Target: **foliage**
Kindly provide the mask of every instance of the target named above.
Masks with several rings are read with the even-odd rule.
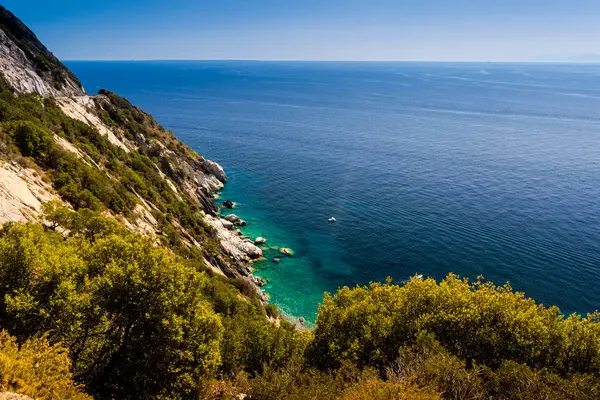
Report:
[[[222,323],[202,294],[207,276],[185,266],[164,249],[157,247],[139,235],[114,233],[112,223],[97,224],[102,217],[89,211],[79,211],[90,218],[75,217],[71,220],[85,225],[66,240],[60,235],[34,224],[7,224],[0,234],[1,319],[0,323],[22,340],[46,331],[51,342],[60,342],[69,348],[74,372],[93,392],[105,397],[132,395],[131,389],[138,395],[150,396],[169,393],[188,393],[194,390],[195,382],[215,373],[220,360],[219,346],[223,332]]]
[[[403,286],[374,283],[364,287],[343,288],[333,295],[326,294],[313,331],[300,331],[281,317],[275,305],[263,305],[249,281],[218,276],[205,268],[204,259],[220,264],[225,256],[212,228],[204,222],[203,214],[216,212],[207,192],[197,197],[190,186],[202,168],[202,157],[174,137],[146,113],[116,94],[103,90],[94,100],[98,117],[129,143],[129,152],[115,145],[91,126],[66,116],[52,99],[14,93],[0,75],[0,154],[3,158],[38,170],[73,209],[54,201],[44,205],[45,225],[33,223],[6,223],[0,230],[0,328],[8,331],[0,334],[0,376],[3,388],[42,398],[87,398],[78,382],[97,398],[220,399],[247,395],[254,399],[600,399],[600,314],[563,316],[556,307],[546,308],[505,286],[477,280],[474,284],[450,274],[444,281],[415,278]],[[44,74],[50,74],[59,88],[70,73],[30,36],[19,44]],[[141,203],[150,203],[159,230],[156,242],[126,230],[123,219],[135,220]],[[0,14],[0,27],[26,36],[30,34]],[[67,151],[57,144],[57,137],[68,141],[77,151]]]
[[[430,332],[452,354],[467,362],[497,367],[505,360],[514,360],[536,368],[546,368],[559,374],[584,373],[598,373],[600,366],[600,324],[594,322],[596,314],[583,318],[575,315],[565,318],[556,307],[546,308],[525,297],[522,293],[514,293],[509,285],[500,287],[479,280],[472,284],[450,275],[439,284],[432,279],[413,279],[404,286],[374,283],[367,287],[343,288],[333,296],[327,295],[319,311],[312,352],[319,367],[330,368],[345,360],[380,368],[390,364],[397,358],[402,346],[414,344],[420,332]]]
[[[73,382],[70,370],[70,364],[66,351],[57,345],[50,345],[45,337],[26,340],[20,347],[16,340],[4,331],[0,331],[0,387],[2,391],[17,392],[35,398],[43,398],[83,400],[92,398],[83,392],[83,388]]]
[[[383,381],[379,379],[369,379],[349,389],[341,398],[343,400],[441,400],[442,398],[439,394],[431,390],[426,390],[413,385],[406,381],[397,382],[387,381]]]

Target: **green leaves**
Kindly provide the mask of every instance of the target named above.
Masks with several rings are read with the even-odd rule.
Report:
[[[315,331],[315,339],[311,347],[316,365],[328,368],[334,367],[347,358],[363,366],[384,367],[395,360],[401,347],[413,344],[420,332],[430,332],[451,353],[466,361],[497,367],[505,360],[513,360],[525,363],[534,368],[548,368],[561,374],[580,372],[595,373],[600,372],[600,325],[574,315],[565,319],[556,308],[544,308],[520,293],[514,293],[510,287],[497,287],[490,283],[478,282],[471,284],[450,274],[446,279],[438,284],[432,279],[413,279],[404,286],[374,284],[354,289],[342,288],[334,297],[326,297],[320,309]]]
[[[214,375],[220,363],[220,347],[223,331],[220,317],[215,314],[203,293],[208,277],[181,263],[167,250],[154,246],[149,240],[138,235],[126,233],[101,215],[87,210],[65,215],[65,210],[53,209],[56,220],[73,228],[68,239],[52,231],[46,231],[38,224],[14,224],[5,226],[0,235],[0,275],[3,283],[0,295],[2,302],[0,323],[22,339],[47,331],[51,342],[61,342],[69,348],[73,358],[73,372],[93,391],[106,397],[127,396],[130,391],[150,397],[163,393],[187,393],[194,390],[198,382]]]

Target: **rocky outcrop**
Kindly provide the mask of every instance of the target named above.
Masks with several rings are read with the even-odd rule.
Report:
[[[294,255],[294,251],[289,248],[282,248],[279,250],[281,254],[286,256],[290,256],[290,257]]]
[[[261,249],[252,243],[252,241],[248,242],[244,240],[245,239],[224,226],[223,220],[210,216],[206,216],[207,221],[215,230],[223,248],[233,259],[239,263],[243,263],[262,257],[263,253]]]
[[[34,93],[44,96],[78,96],[85,95],[83,88],[75,76],[50,52],[24,24],[4,7],[0,6],[0,66],[5,78],[13,89],[22,93]]]
[[[227,182],[227,177],[223,169],[220,165],[215,162],[209,160],[205,160],[202,164],[203,168],[206,172],[215,176],[220,182],[225,183]]]
[[[236,215],[234,214],[230,214],[225,216],[222,218],[232,223],[235,223],[241,219]]]
[[[234,224],[231,222],[225,219],[221,219],[220,221],[224,228],[231,231],[232,230],[234,229]]]
[[[47,183],[44,182],[39,174],[36,170],[9,163],[0,163],[0,224],[9,221],[26,221],[35,220],[38,216],[43,203],[52,200],[58,199],[58,197]]]
[[[85,123],[97,129],[100,134],[106,136],[111,143],[116,146],[121,148],[126,152],[130,152],[134,146],[126,141],[122,136],[116,134],[100,120],[95,111],[96,107],[92,96],[80,96],[78,97],[57,97],[56,102],[67,116]]]
[[[236,204],[233,201],[229,200],[225,200],[222,204],[223,208],[230,209],[231,209],[235,208]]]

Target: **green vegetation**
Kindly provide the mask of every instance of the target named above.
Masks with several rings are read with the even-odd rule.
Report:
[[[68,400],[83,400],[92,399],[92,397],[84,393],[81,387],[74,384],[70,370],[70,363],[66,351],[57,345],[50,345],[45,337],[28,339],[20,347],[14,338],[9,335],[4,331],[0,331],[0,386],[3,391],[17,392],[35,398],[56,398]]]
[[[480,281],[471,284],[452,275],[440,282],[415,278],[403,286],[386,283],[341,290],[333,296],[326,295],[313,332],[300,332],[284,320],[279,327],[268,319],[266,310],[252,291],[243,291],[242,282],[213,275],[198,269],[194,263],[124,228],[119,222],[90,209],[72,211],[53,202],[46,207],[47,227],[33,223],[6,223],[0,232],[0,326],[16,338],[24,358],[49,351],[64,355],[55,344],[60,343],[69,353],[70,363],[57,356],[48,358],[62,375],[58,382],[69,382],[70,374],[96,398],[222,399],[244,393],[255,399],[593,399],[600,395],[598,368],[600,356],[600,328],[596,315],[563,317],[556,308],[546,308],[507,287]],[[22,376],[18,387],[26,388],[46,376]],[[47,389],[55,393],[66,388],[65,384]],[[15,341],[4,335],[4,341],[15,349]],[[75,391],[68,396],[83,396],[76,387],[67,386]],[[271,305],[269,315],[277,315]]]
[[[138,196],[156,206],[154,215],[158,222],[162,240],[179,254],[202,265],[205,258],[212,261],[218,260],[224,256],[212,230],[203,220],[202,211],[212,212],[216,209],[213,203],[201,204],[180,186],[190,178],[189,173],[176,167],[176,156],[168,157],[160,151],[163,143],[185,155],[190,162],[199,162],[201,157],[178,141],[161,127],[149,116],[114,94],[110,94],[110,99],[124,106],[123,111],[106,100],[102,105],[121,115],[119,128],[132,138],[145,143],[136,151],[126,152],[120,147],[114,145],[94,128],[80,121],[67,117],[52,99],[42,99],[33,95],[14,95],[6,83],[0,79],[0,155],[3,159],[14,160],[25,166],[39,168],[62,197],[76,209],[87,208],[99,211],[107,209],[118,215],[131,219],[135,217]],[[83,158],[58,146],[54,139],[55,135],[63,138],[71,143],[83,154]],[[185,244],[190,237],[202,245],[202,250]],[[169,176],[178,188],[177,195],[162,176]],[[115,122],[107,120],[113,126],[117,126]]]

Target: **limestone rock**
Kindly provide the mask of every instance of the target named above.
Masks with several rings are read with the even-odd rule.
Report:
[[[230,230],[230,231],[234,229],[234,224],[231,222],[225,219],[221,219],[220,221],[225,229]]]
[[[17,91],[21,93],[34,93],[44,97],[71,96],[81,96],[85,94],[80,82],[76,78],[38,39],[34,33],[9,11],[0,6],[0,21],[3,27],[0,31],[0,69],[9,84]],[[38,58],[44,58],[49,69],[45,70],[40,68]],[[16,38],[17,43],[11,38]]]
[[[252,259],[257,259],[263,256],[263,254],[262,250],[253,244],[251,243],[244,242],[243,245],[246,254]]]
[[[215,176],[219,181],[223,183],[227,182],[227,177],[222,167],[217,163],[213,161],[209,160],[205,160],[203,163],[203,168],[204,166],[205,171]]]
[[[230,214],[223,217],[223,219],[224,219],[230,222],[235,223],[241,219],[236,215],[234,214]]]

